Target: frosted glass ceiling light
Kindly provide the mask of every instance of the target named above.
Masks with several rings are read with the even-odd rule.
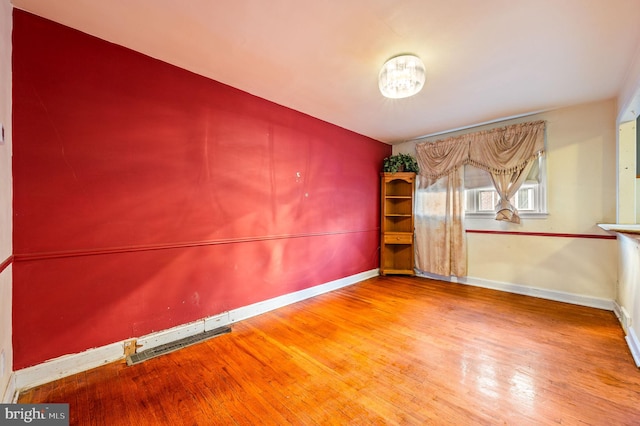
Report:
[[[398,99],[408,97],[417,94],[423,87],[425,80],[425,69],[424,65],[420,59],[413,55],[401,55],[390,59],[383,66],[379,74],[379,87],[381,92],[385,97]]]

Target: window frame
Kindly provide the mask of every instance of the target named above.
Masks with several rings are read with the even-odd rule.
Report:
[[[543,155],[538,158],[539,173],[537,182],[528,181],[524,183],[519,190],[530,188],[534,190],[533,200],[537,208],[533,210],[522,210],[518,209],[518,214],[520,218],[541,219],[547,218],[549,214],[547,204],[547,184],[546,161],[546,156]],[[465,189],[465,217],[469,218],[488,219],[494,219],[496,214],[495,210],[487,211],[482,211],[478,210],[480,193],[487,190],[496,191],[493,186],[484,186],[482,187]]]

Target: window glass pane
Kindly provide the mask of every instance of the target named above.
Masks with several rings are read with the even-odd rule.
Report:
[[[542,157],[540,157],[536,160],[535,160],[530,171],[529,172],[525,180],[525,182],[530,183],[539,183],[540,179],[540,162],[542,161]]]
[[[525,188],[518,191],[517,195],[517,199],[516,208],[519,210],[534,210],[534,192],[533,188]]]
[[[493,211],[495,207],[494,199],[496,195],[496,191],[479,191],[479,202],[478,211]]]
[[[527,191],[525,190],[519,190],[516,199],[517,199],[515,204],[517,209],[519,210],[526,209],[528,206],[528,202]]]

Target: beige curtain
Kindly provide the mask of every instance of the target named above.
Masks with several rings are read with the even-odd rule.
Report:
[[[520,224],[520,219],[516,208],[511,204],[511,200],[521,186],[529,172],[534,162],[544,151],[544,143],[545,121],[524,123],[472,134],[469,140],[469,158],[467,163],[488,171],[491,175],[494,186],[500,197],[500,200],[496,209],[496,219]]]
[[[416,266],[420,271],[446,276],[451,275],[466,276],[466,247],[464,227],[464,165],[469,164],[489,172],[500,198],[496,211],[496,219],[519,223],[520,219],[517,210],[510,202],[529,172],[533,163],[544,151],[545,121],[537,121],[489,130],[416,145],[416,154],[420,170],[416,194]]]
[[[439,178],[429,178],[418,175],[415,202],[415,252],[416,268],[421,271],[444,276],[465,276],[467,267],[466,256],[466,241],[464,229],[464,169],[460,167]]]
[[[520,224],[520,218],[517,210],[510,201],[515,195],[528,175],[530,170],[535,161],[530,161],[525,167],[519,171],[510,174],[490,173],[493,184],[500,198],[497,208],[496,215],[496,220],[506,221]]]
[[[462,137],[436,141],[437,142],[420,144],[416,146],[416,155],[420,170],[420,174],[428,179],[432,183],[438,178],[447,175],[455,169],[460,168],[469,161],[469,144],[470,138],[463,135]]]

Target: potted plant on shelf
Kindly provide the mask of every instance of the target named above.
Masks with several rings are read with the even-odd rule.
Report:
[[[393,155],[384,159],[383,164],[383,171],[386,172],[396,173],[397,172],[411,172],[418,173],[419,169],[416,159],[409,154],[398,153],[400,154]]]

